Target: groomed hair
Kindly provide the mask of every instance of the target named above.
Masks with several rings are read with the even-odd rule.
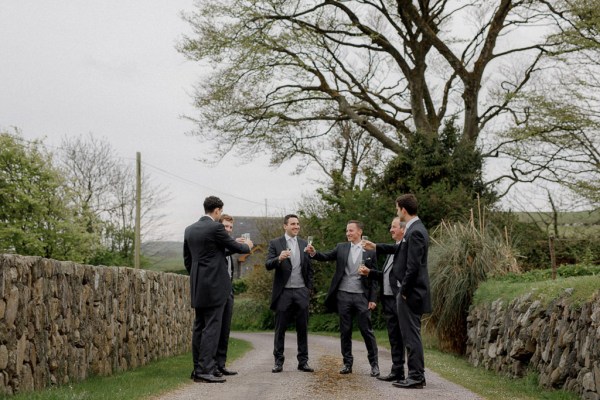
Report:
[[[364,225],[361,221],[355,220],[349,220],[347,223],[347,225],[353,223],[357,225],[357,226],[360,230],[364,230]]]
[[[293,214],[289,214],[284,217],[284,225],[287,225],[290,218],[294,218],[299,219],[297,215]]]
[[[407,213],[412,216],[417,215],[418,209],[418,203],[415,195],[411,194],[405,194],[400,196],[396,199],[396,203],[398,207],[406,209]]]
[[[220,208],[222,209],[224,205],[223,201],[219,198],[215,196],[209,196],[205,198],[203,205],[205,213],[212,213],[215,209]]]
[[[233,225],[234,219],[234,218],[228,214],[222,214],[219,219],[219,222],[222,223],[225,221],[228,221],[232,223]]]

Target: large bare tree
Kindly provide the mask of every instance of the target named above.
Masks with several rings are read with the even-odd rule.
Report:
[[[194,100],[200,114],[191,118],[198,122],[197,134],[203,139],[217,143],[216,159],[233,150],[249,155],[268,150],[275,164],[305,153],[314,157],[336,159],[336,154],[327,151],[332,136],[339,136],[341,131],[333,128],[342,122],[349,122],[363,129],[369,138],[391,155],[398,154],[418,138],[433,139],[440,134],[445,119],[458,115],[464,149],[482,148],[487,156],[498,142],[482,140],[514,123],[510,116],[522,111],[522,104],[515,101],[545,69],[545,55],[561,51],[560,43],[550,35],[569,23],[561,2],[526,0],[407,1],[371,0],[338,1],[328,0],[202,0],[195,11],[185,16],[196,33],[181,40],[179,49],[190,58],[213,68],[197,86]]]

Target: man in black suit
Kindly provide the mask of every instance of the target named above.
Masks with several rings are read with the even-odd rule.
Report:
[[[360,275],[367,275],[372,279],[376,279],[380,285],[380,296],[383,307],[383,313],[385,318],[391,350],[392,362],[391,374],[376,378],[383,381],[400,381],[405,379],[404,366],[405,358],[403,341],[399,323],[396,297],[390,283],[390,276],[392,269],[394,258],[394,254],[388,254],[384,263],[381,271],[375,269],[371,270],[364,266],[359,269]],[[395,217],[392,222],[389,231],[397,246],[403,238],[406,222],[401,222],[399,217]]]
[[[353,360],[352,349],[352,329],[353,315],[357,314],[359,328],[368,352],[368,359],[371,366],[371,376],[379,376],[378,355],[378,350],[371,322],[371,312],[376,306],[376,281],[358,274],[359,267],[363,262],[370,270],[376,267],[376,256],[374,251],[363,251],[361,244],[361,237],[363,230],[363,225],[360,221],[352,220],[347,223],[346,232],[347,242],[337,244],[335,249],[325,252],[316,252],[313,246],[309,246],[307,250],[313,259],[319,261],[331,261],[336,260],[336,269],[325,302],[327,309],[339,313],[341,347],[344,366],[340,371],[341,375],[352,373]]]
[[[187,227],[184,236],[184,262],[186,269],[190,275],[191,306],[195,309],[195,318],[193,330],[192,345],[194,368],[193,376],[195,381],[214,382],[224,382],[225,378],[215,376],[215,358],[220,334],[222,317],[224,308],[231,291],[231,281],[227,271],[226,250],[232,253],[249,253],[253,245],[249,240],[244,243],[239,243],[228,235],[223,225],[217,222],[222,213],[223,203],[218,197],[210,196],[204,200],[204,207],[205,215],[197,222]]]
[[[219,377],[224,375],[229,376],[238,374],[236,372],[226,368],[226,363],[231,324],[234,302],[234,294],[232,289],[228,297],[224,308],[221,327],[221,331],[215,359],[216,365],[216,369],[214,375]],[[226,231],[229,235],[232,235],[234,221],[233,217],[227,214],[222,214],[218,221],[223,224]],[[227,251],[226,252],[227,271],[232,282],[233,280],[233,263],[232,254]]]
[[[309,372],[315,371],[308,365],[308,343],[307,339],[308,319],[308,309],[313,282],[313,270],[310,258],[305,251],[308,243],[304,240],[298,237],[300,226],[298,217],[292,213],[284,217],[284,235],[270,241],[265,265],[268,270],[276,270],[273,283],[271,309],[275,311],[274,360],[273,374],[283,371],[285,335],[288,323],[295,315],[295,322],[297,337],[297,349],[298,370]]]
[[[429,238],[426,228],[417,216],[418,206],[416,197],[411,194],[400,195],[396,200],[396,206],[399,219],[407,223],[404,237],[399,245],[375,244],[371,242],[364,242],[364,248],[369,249],[376,248],[378,252],[390,254],[394,254],[394,263],[390,280],[397,294],[398,315],[403,339],[407,354],[408,375],[406,380],[392,383],[394,386],[405,388],[423,388],[425,384],[423,348],[421,338],[421,319],[423,314],[430,313],[432,309],[431,304],[429,279],[427,262]]]

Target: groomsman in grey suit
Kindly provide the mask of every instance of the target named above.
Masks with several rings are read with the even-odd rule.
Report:
[[[284,235],[270,241],[265,265],[268,270],[275,270],[273,283],[271,309],[275,311],[274,356],[274,366],[271,372],[276,373],[282,372],[284,361],[284,345],[286,329],[289,321],[295,319],[297,338],[297,350],[298,370],[305,372],[314,372],[313,368],[308,365],[308,342],[307,337],[310,294],[313,287],[313,270],[310,257],[305,251],[308,245],[307,241],[299,237],[300,223],[297,215],[289,214],[284,217]]]
[[[362,275],[367,275],[372,279],[376,279],[380,285],[380,296],[387,327],[388,335],[391,349],[392,363],[391,373],[386,376],[380,376],[376,378],[383,381],[400,381],[405,379],[404,367],[405,357],[404,346],[400,329],[398,315],[396,300],[391,284],[390,279],[394,258],[394,254],[388,254],[382,270],[370,269],[362,265],[358,272]],[[406,224],[405,222],[401,222],[399,217],[395,217],[392,222],[389,229],[391,236],[395,243],[392,247],[399,244],[403,238]]]
[[[377,282],[364,276],[358,275],[359,266],[364,263],[368,268],[375,268],[376,262],[376,255],[374,250],[363,251],[361,244],[361,238],[363,231],[363,223],[354,219],[347,222],[346,231],[347,242],[339,243],[334,249],[323,252],[317,252],[312,245],[306,249],[313,259],[319,261],[336,261],[336,270],[333,276],[325,301],[325,305],[329,311],[338,312],[340,324],[340,338],[344,367],[340,370],[340,374],[352,374],[353,363],[352,344],[352,334],[353,316],[357,316],[359,329],[367,349],[369,362],[371,366],[371,376],[376,377],[380,375],[378,363],[378,349],[371,322],[371,312],[376,306],[376,290]]]

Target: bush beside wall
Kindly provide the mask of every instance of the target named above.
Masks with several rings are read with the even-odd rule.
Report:
[[[189,278],[185,276],[120,267],[99,267],[34,257],[11,255],[0,255],[0,393],[12,394],[80,380],[92,375],[105,375],[143,365],[153,360],[189,351],[194,314],[189,302]]]

